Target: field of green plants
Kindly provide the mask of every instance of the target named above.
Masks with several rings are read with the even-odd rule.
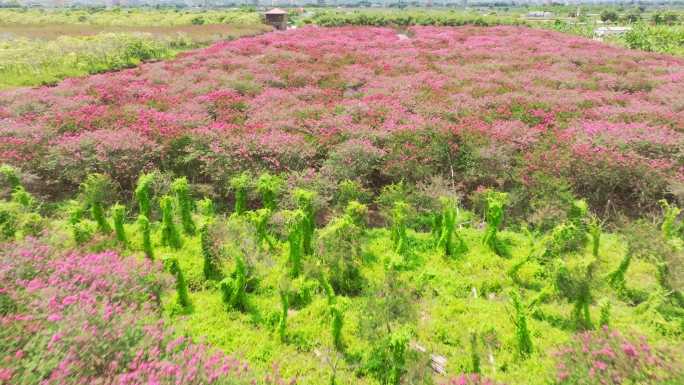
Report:
[[[104,72],[137,66],[144,61],[168,59],[183,51],[204,46],[217,41],[266,32],[271,29],[261,23],[259,13],[248,11],[213,11],[187,12],[168,10],[122,9],[114,10],[26,10],[0,9],[0,89],[10,87],[54,84],[64,78]]]
[[[328,27],[309,26],[223,41],[164,60],[151,60],[129,68],[52,82],[49,86],[0,90],[0,385],[86,384],[519,385],[680,385],[684,383],[684,103],[684,58],[639,50],[515,22],[427,21],[431,11],[412,21],[333,23]],[[160,59],[142,43],[131,42],[148,59]]]

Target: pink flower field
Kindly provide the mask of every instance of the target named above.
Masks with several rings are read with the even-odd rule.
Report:
[[[48,194],[74,189],[87,173],[99,171],[110,174],[127,191],[141,170],[160,168],[185,174],[195,181],[220,187],[238,170],[302,171],[312,168],[326,177],[339,178],[350,172],[371,187],[403,179],[416,182],[435,175],[452,175],[466,193],[481,185],[509,188],[533,189],[539,174],[560,178],[597,207],[616,200],[630,207],[651,207],[671,184],[682,180],[684,107],[684,59],[622,49],[581,38],[548,31],[507,27],[413,27],[403,39],[393,29],[348,27],[329,29],[310,27],[221,43],[168,62],[152,63],[124,71],[64,81],[56,87],[14,90],[0,94],[0,161],[13,163],[51,183],[45,187]]]

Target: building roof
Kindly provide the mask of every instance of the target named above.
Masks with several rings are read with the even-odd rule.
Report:
[[[267,15],[285,15],[288,13],[282,9],[278,8],[274,8],[264,13]]]

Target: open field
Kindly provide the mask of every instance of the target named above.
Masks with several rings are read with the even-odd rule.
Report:
[[[207,45],[213,42],[262,33],[272,29],[262,23],[257,12],[229,11],[184,12],[143,10],[95,11],[47,11],[27,10],[21,11],[0,9],[0,88],[52,84],[65,78],[133,67],[144,61],[168,59],[183,51]]]
[[[449,27],[412,26],[401,29],[373,27],[302,28],[225,41],[166,60],[112,72],[69,79],[51,86],[0,91],[0,238],[0,384],[365,384],[536,385],[623,384],[676,385],[684,383],[684,227],[678,206],[683,204],[684,58],[623,48],[551,30],[502,25]]]

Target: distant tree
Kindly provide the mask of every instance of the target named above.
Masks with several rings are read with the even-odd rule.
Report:
[[[603,10],[600,15],[600,19],[604,22],[609,22],[613,23],[618,21],[619,17],[618,13],[614,11],[610,10]]]

